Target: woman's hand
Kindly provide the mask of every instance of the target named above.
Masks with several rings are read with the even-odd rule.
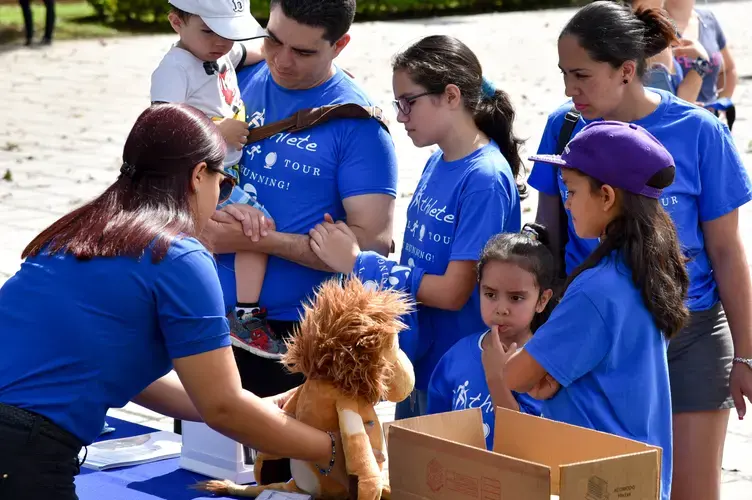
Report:
[[[311,248],[320,260],[332,269],[340,273],[347,274],[351,273],[360,250],[356,236],[343,221],[334,222],[330,215],[326,213],[325,221],[317,225],[309,232]]]
[[[268,232],[275,229],[275,225],[273,220],[265,216],[263,212],[249,205],[241,203],[225,206],[222,210],[216,211],[212,219],[218,222],[230,222],[234,220],[240,222],[243,228],[243,233],[253,241],[256,242],[262,237],[268,236]]]
[[[298,386],[285,392],[277,395],[265,398],[265,400],[270,402],[275,405],[281,409],[283,409],[285,405],[298,389]]]
[[[694,60],[694,59],[701,58],[707,61],[710,59],[705,48],[698,42],[694,40],[684,39],[680,39],[678,45],[673,48],[673,52],[676,57],[685,57]]]
[[[730,377],[730,386],[731,392],[739,419],[742,421],[746,413],[746,403],[744,399],[745,395],[748,400],[752,401],[752,368],[744,364],[734,362]]]

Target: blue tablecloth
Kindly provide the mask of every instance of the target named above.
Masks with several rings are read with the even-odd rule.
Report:
[[[137,466],[103,471],[96,471],[82,467],[80,475],[75,480],[77,494],[80,500],[182,500],[230,498],[214,496],[190,488],[196,483],[208,479],[205,476],[187,471],[179,467],[179,459],[175,458]],[[108,424],[115,428],[114,432],[101,436],[100,440],[123,438],[156,431],[154,429],[113,418],[107,417]]]

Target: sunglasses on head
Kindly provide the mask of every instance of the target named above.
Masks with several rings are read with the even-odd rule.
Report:
[[[220,186],[218,204],[226,202],[232,195],[234,188],[237,184],[237,180],[231,175],[224,171],[216,171],[221,174],[223,178],[220,183]]]

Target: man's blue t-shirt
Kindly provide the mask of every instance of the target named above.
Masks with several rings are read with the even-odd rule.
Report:
[[[475,408],[480,408],[482,412],[484,433],[488,451],[493,449],[495,418],[494,407],[488,387],[482,362],[482,342],[488,332],[477,335],[470,335],[458,341],[441,359],[436,367],[430,380],[427,398],[427,413],[431,414]],[[541,415],[542,401],[537,400],[526,394],[511,392],[519,405],[521,412],[537,416]]]
[[[445,161],[441,149],[433,154],[427,163],[407,211],[407,219],[400,264],[423,269],[428,274],[443,275],[451,261],[476,261],[487,242],[493,235],[503,232],[519,232],[521,224],[520,199],[511,167],[493,141],[464,158],[450,162]],[[419,334],[417,358],[413,360],[416,372],[416,389],[426,390],[432,373],[439,360],[458,339],[486,328],[481,319],[478,287],[460,311],[450,311],[424,306],[418,308]]]
[[[26,259],[17,273],[0,289],[0,402],[41,414],[76,436],[85,444],[89,444],[100,434],[106,413],[111,408],[122,407],[149,385],[172,369],[172,360],[202,353],[230,345],[229,326],[224,314],[222,295],[213,258],[199,242],[191,238],[174,241],[162,262],[152,263],[149,250],[141,259],[125,257],[78,260],[69,254],[40,255]]]
[[[258,194],[258,201],[270,212],[278,231],[305,235],[329,213],[336,220],[345,220],[344,199],[365,194],[383,194],[396,197],[397,179],[396,153],[391,136],[375,119],[337,119],[297,133],[281,133],[245,147],[240,166],[240,187]],[[373,105],[365,94],[341,69],[326,82],[314,88],[305,90],[288,90],[274,82],[266,62],[242,69],[238,74],[239,85],[251,127],[259,127],[289,117],[300,109],[346,103]],[[301,302],[311,297],[315,288],[332,274],[311,269],[270,255],[259,303],[267,308],[271,319],[294,321],[299,320]],[[236,305],[236,291],[233,254],[218,256],[219,271],[227,309]]]
[[[674,221],[684,254],[690,259],[687,266],[691,282],[686,305],[693,311],[708,310],[719,300],[711,263],[705,247],[704,236],[701,224],[718,218],[731,212],[752,200],[752,185],[727,126],[707,111],[686,102],[665,91],[650,89],[660,95],[661,102],[656,110],[646,117],[633,122],[645,128],[659,140],[675,159],[676,173],[674,183],[664,190],[660,202]],[[540,192],[566,200],[566,189],[561,178],[560,170],[547,164],[536,163],[527,182]],[[566,265],[568,274],[587,257],[598,244],[598,239],[582,239],[577,236],[568,213],[569,226],[568,231],[569,241],[566,247]],[[538,152],[552,154],[556,152],[557,139],[567,112],[572,106],[568,102],[549,117]],[[586,125],[582,117],[574,130],[575,134]]]
[[[581,273],[571,284],[545,324],[540,327],[523,348],[562,386],[555,396],[542,404],[542,415],[550,419],[617,435],[663,448],[661,479],[663,500],[669,499],[672,470],[672,416],[667,355],[667,341],[657,327],[631,277],[631,271],[623,260],[614,252],[592,268]]]

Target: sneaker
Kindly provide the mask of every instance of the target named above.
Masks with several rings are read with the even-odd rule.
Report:
[[[246,314],[242,318],[238,318],[237,313],[234,311],[227,315],[230,323],[231,339],[232,345],[241,348],[261,357],[269,359],[280,359],[286,351],[286,346],[281,340],[277,339],[266,321],[264,312],[254,315]]]

